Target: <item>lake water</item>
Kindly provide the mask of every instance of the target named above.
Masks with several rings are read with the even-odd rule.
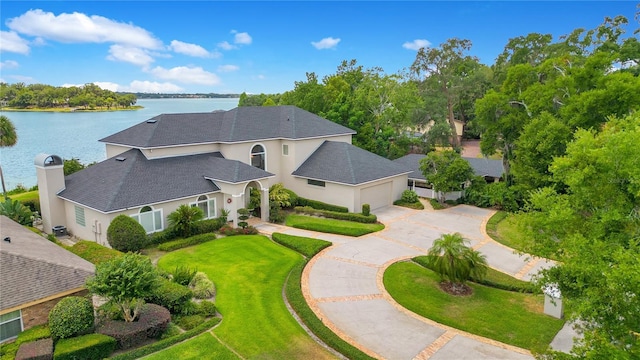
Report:
[[[217,99],[141,99],[136,102],[145,108],[134,111],[57,113],[53,112],[0,112],[11,120],[16,128],[18,139],[17,144],[10,148],[1,148],[0,159],[7,189],[12,189],[21,184],[28,188],[37,184],[34,159],[37,154],[42,153],[57,155],[65,159],[77,158],[84,164],[106,159],[105,144],[98,140],[155,116],[164,113],[207,112],[217,110],[227,110],[237,107],[239,99],[215,98]]]

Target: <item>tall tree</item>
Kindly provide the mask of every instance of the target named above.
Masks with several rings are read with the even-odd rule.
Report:
[[[13,124],[9,118],[4,115],[0,115],[0,148],[11,147],[16,144],[18,139],[16,130]],[[4,178],[1,165],[0,166],[0,179],[2,184],[2,188],[4,199],[7,200],[8,198]]]
[[[431,152],[424,158],[420,162],[420,170],[424,175],[428,183],[432,184],[435,191],[440,192],[439,200],[442,204],[445,200],[445,193],[448,192],[462,190],[465,183],[469,182],[473,177],[473,170],[468,162],[461,157],[458,153],[452,150],[446,150],[439,152]]]
[[[465,54],[471,49],[472,44],[470,40],[453,38],[443,43],[438,48],[421,48],[418,52],[411,68],[416,74],[434,78],[438,85],[446,100],[446,109],[447,119],[450,125],[453,134],[456,134],[454,108],[458,101],[460,95],[462,84],[462,79],[468,75],[467,70],[468,63],[477,62],[477,58]],[[460,145],[457,137],[453,135],[451,143],[455,149]]]

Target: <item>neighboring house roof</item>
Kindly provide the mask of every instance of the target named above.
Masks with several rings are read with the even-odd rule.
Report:
[[[238,107],[228,111],[220,111],[204,113],[163,114],[99,140],[106,143],[124,145],[139,148],[148,148],[190,144],[213,143],[227,143],[273,139],[300,139],[329,136],[355,134],[355,131],[294,106],[279,106],[259,107]]]
[[[463,159],[467,160],[473,169],[476,176],[487,176],[496,178],[500,178],[504,172],[503,164],[501,160],[496,160],[484,158],[477,158],[463,157]],[[420,169],[420,161],[427,156],[423,154],[409,154],[395,160],[393,161],[408,167],[411,171],[409,175],[409,179],[422,181],[426,180]]]
[[[0,287],[1,291],[0,302],[0,310],[8,309],[56,295],[84,286],[86,278],[95,273],[94,265],[18,224],[5,216],[0,216],[0,275]],[[10,237],[10,242],[4,241],[6,237]]]
[[[309,158],[294,171],[292,175],[312,179],[353,185],[357,185],[385,178],[409,173],[410,171],[404,166],[348,143],[343,142],[325,141]]]
[[[239,161],[225,159],[219,152],[148,160],[139,149],[132,149],[65,177],[66,188],[58,194],[61,198],[78,203],[93,209],[106,213],[208,193],[221,190],[211,179],[229,183],[236,183],[267,178],[274,175],[270,173]]]

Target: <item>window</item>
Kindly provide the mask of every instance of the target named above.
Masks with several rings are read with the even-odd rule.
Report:
[[[132,215],[132,217],[141,224],[147,233],[150,233],[162,230],[162,209],[154,210],[149,206],[145,206],[140,210],[139,214]]]
[[[289,149],[288,144],[283,144],[282,147],[282,155],[284,156],[288,156],[289,154]]]
[[[85,217],[84,208],[81,207],[76,205],[75,208],[75,215],[76,223],[82,226],[85,226]]]
[[[255,145],[251,150],[250,161],[252,166],[265,170],[266,168],[266,153],[264,147],[261,145]]]
[[[15,310],[17,311],[10,312],[6,314],[0,315],[0,342],[4,342],[6,340],[14,338],[22,331],[22,325],[21,310]]]
[[[210,199],[205,195],[199,196],[196,202],[190,205],[199,207],[203,211],[205,218],[209,219],[217,217],[216,210],[216,203],[215,198]]]
[[[321,187],[325,187],[325,182],[323,181],[308,179],[307,181],[309,185],[312,185]]]

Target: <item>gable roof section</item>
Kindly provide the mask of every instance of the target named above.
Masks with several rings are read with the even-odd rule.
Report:
[[[239,107],[226,111],[219,111],[204,113],[163,114],[99,140],[103,142],[140,148],[148,148],[207,143],[227,143],[273,139],[299,139],[341,135],[351,135],[356,133],[352,130],[294,106],[270,106],[268,107]]]
[[[44,238],[32,232],[5,216],[0,216],[0,237],[3,239],[9,236],[12,242],[0,241],[0,288],[2,292],[0,299],[0,310],[5,310],[52,296],[71,290],[83,287],[86,279],[94,273],[95,269],[94,265]]]
[[[409,173],[410,171],[404,166],[348,143],[343,142],[325,141],[314,152],[309,158],[294,171],[291,175],[312,179],[351,185],[357,185],[385,178]]]
[[[503,175],[504,171],[503,165],[501,160],[497,160],[484,158],[480,158],[462,157],[470,164],[474,171],[474,174],[478,176],[488,176],[496,178],[499,178]],[[420,169],[420,161],[427,156],[423,154],[409,154],[394,160],[394,162],[405,166],[412,171],[409,175],[409,179],[416,180],[426,180]]]
[[[65,180],[66,188],[58,194],[62,198],[85,206],[106,213],[208,193],[219,191],[219,187],[207,178],[233,183],[274,176],[272,174],[238,161],[224,159],[219,152],[148,160],[138,149],[132,149],[123,153],[70,175]]]

